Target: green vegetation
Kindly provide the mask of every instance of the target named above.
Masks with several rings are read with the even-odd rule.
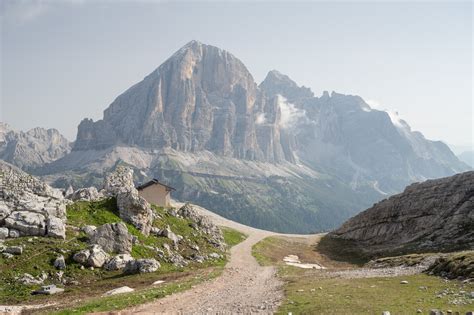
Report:
[[[459,277],[468,278],[474,278],[474,251],[465,251],[462,252],[445,255],[441,257],[432,265],[428,271],[434,274],[439,275],[446,276],[452,279]]]
[[[261,265],[274,265],[278,267],[278,275],[285,283],[285,298],[278,312],[280,314],[361,314],[379,314],[385,311],[389,311],[393,314],[415,314],[419,308],[424,314],[433,308],[463,312],[471,310],[474,302],[469,293],[474,291],[474,285],[455,280],[447,281],[441,278],[424,274],[394,277],[358,278],[345,278],[333,273],[335,271],[357,269],[357,265],[335,261],[318,251],[320,247],[311,244],[295,237],[268,237],[253,246],[252,251],[253,255]],[[456,266],[458,270],[472,270],[473,252],[455,253],[443,266]],[[388,266],[411,265],[415,264],[426,258],[427,254],[414,254],[401,257],[394,257],[376,260],[380,263],[384,263]],[[302,269],[285,265],[282,258],[290,254],[297,255],[302,262],[316,262],[329,269],[323,270]],[[400,284],[404,279],[409,284]],[[354,260],[359,264],[360,260]],[[318,241],[317,237],[314,242]]]
[[[83,303],[70,308],[54,312],[50,310],[43,310],[48,314],[85,314],[93,312],[108,311],[119,310],[138,305],[151,302],[157,299],[162,298],[168,295],[186,290],[204,281],[212,279],[218,276],[222,273],[222,268],[218,268],[213,270],[205,272],[200,272],[192,277],[185,277],[179,281],[175,281],[167,284],[163,284],[155,288],[147,288],[130,293],[117,295],[108,297],[92,298]]]
[[[231,228],[225,227],[220,227],[221,231],[222,231],[225,243],[230,247],[232,247],[238,244],[243,241],[248,237],[247,235],[236,230]]]
[[[454,312],[458,311],[462,313],[472,310],[472,300],[468,295],[474,288],[472,284],[464,284],[458,281],[446,282],[440,278],[422,274],[402,277],[370,278],[351,279],[335,278],[322,278],[314,272],[296,269],[288,266],[280,270],[280,275],[286,281],[285,292],[285,299],[278,313],[285,314],[291,313],[296,314],[380,314],[384,311],[389,311],[393,314],[415,314],[419,308],[426,315],[430,309],[436,308],[445,311],[449,309]],[[452,304],[455,300],[462,301],[463,305],[456,305]],[[409,284],[400,284],[404,279]],[[450,294],[441,295],[444,290]],[[460,294],[461,290],[467,293]]]
[[[0,304],[41,303],[58,302],[61,307],[69,310],[63,312],[83,313],[87,312],[118,309],[134,305],[186,289],[199,282],[219,275],[227,260],[227,255],[209,243],[207,234],[193,228],[191,220],[174,216],[169,209],[152,206],[159,218],[152,224],[160,228],[170,227],[173,232],[184,237],[177,250],[185,258],[196,252],[190,247],[197,245],[201,254],[219,253],[221,258],[209,260],[199,263],[190,261],[186,267],[178,267],[167,261],[160,259],[153,248],[163,248],[164,243],[172,247],[172,241],[165,237],[143,236],[133,225],[127,224],[129,232],[138,238],[138,243],[132,246],[132,255],[136,258],[155,258],[160,260],[161,266],[155,273],[135,275],[124,275],[119,271],[106,271],[100,268],[96,269],[83,268],[71,258],[74,253],[89,246],[86,235],[79,229],[87,224],[97,226],[107,223],[121,222],[114,198],[93,202],[77,202],[67,207],[67,227],[66,240],[41,237],[25,237],[5,240],[5,246],[24,245],[24,254],[10,258],[0,255]],[[27,285],[19,284],[17,278],[26,273],[31,274],[34,278],[44,274],[48,276],[43,285],[56,284],[65,288],[65,292],[55,296],[31,295],[32,290],[38,289],[41,285]],[[134,293],[116,297],[98,298],[107,290],[126,285],[136,289]],[[232,246],[243,240],[244,236],[239,232],[225,227],[223,234],[226,242]],[[53,266],[53,262],[60,255],[64,255],[67,267],[61,276]],[[155,288],[150,287],[155,280],[166,280],[165,284]]]

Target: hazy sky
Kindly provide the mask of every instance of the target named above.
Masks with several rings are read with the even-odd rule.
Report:
[[[1,120],[18,129],[28,129],[36,126],[57,128],[71,140],[75,139],[78,123],[85,117],[100,119],[103,111],[117,96],[157,67],[184,44],[194,39],[226,49],[242,60],[259,83],[269,70],[276,69],[288,75],[298,83],[310,87],[318,96],[325,90],[359,95],[383,108],[396,111],[416,130],[422,131],[426,137],[459,145],[473,144],[473,66],[473,30],[472,26],[473,6],[471,2],[406,2],[402,3],[338,2],[258,2],[183,2],[153,1],[124,2],[75,0],[41,1],[1,0]]]

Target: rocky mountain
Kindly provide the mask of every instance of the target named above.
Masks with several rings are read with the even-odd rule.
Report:
[[[192,41],[179,50],[154,71],[115,99],[105,111],[103,119],[95,122],[87,118],[80,123],[76,140],[71,153],[41,169],[41,173],[48,180],[60,186],[101,185],[103,173],[114,169],[119,163],[134,167],[137,183],[156,176],[177,189],[173,197],[202,205],[224,216],[252,226],[284,232],[312,232],[334,228],[349,217],[387,195],[399,192],[410,182],[449,175],[467,170],[468,166],[459,161],[443,143],[426,140],[420,133],[412,132],[408,125],[385,112],[372,109],[361,97],[326,92],[317,98],[309,88],[301,87],[288,77],[274,70],[269,73],[264,81],[258,86],[244,64],[230,53],[215,47]]]
[[[102,149],[118,144],[124,144],[148,148],[171,148],[185,152],[193,152],[207,150],[225,156],[255,160],[277,161],[292,159],[290,145],[287,138],[279,136],[277,103],[267,103],[251,75],[242,62],[229,53],[215,47],[192,41],[177,52],[157,69],[117,98],[104,112],[104,119],[96,122],[86,119],[82,121],[78,128],[78,136],[73,150]],[[259,126],[256,119],[261,115],[268,117],[265,125]]]
[[[306,87],[300,87],[286,76],[272,70],[260,85],[268,96],[279,99],[282,109],[288,108],[289,115],[293,121],[293,133],[297,141],[296,154],[303,162],[324,173],[335,174],[353,187],[367,183],[372,183],[375,189],[384,195],[398,192],[411,182],[450,175],[471,169],[457,158],[443,142],[426,140],[420,132],[413,132],[408,124],[393,113],[373,109],[359,96],[345,95],[333,92],[330,94],[326,92],[320,97],[314,97]]]
[[[372,255],[390,255],[414,252],[431,252],[470,249],[474,248],[474,170],[452,176],[409,185],[402,193],[383,200],[344,223],[340,228],[328,234],[327,238],[341,241],[353,251],[358,251]]]
[[[474,151],[464,151],[458,155],[458,158],[465,163],[474,168]]]
[[[71,149],[71,143],[55,129],[45,129],[37,127],[26,132],[13,130],[10,126],[4,123],[0,122],[0,159],[16,165],[16,166],[29,171],[54,161],[66,155]]]

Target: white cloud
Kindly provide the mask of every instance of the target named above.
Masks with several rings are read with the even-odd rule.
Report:
[[[255,124],[256,123],[258,125],[266,123],[266,120],[265,113],[259,113],[256,118]]]
[[[296,108],[294,104],[288,102],[287,99],[280,95],[277,95],[277,100],[280,107],[281,112],[280,125],[281,127],[286,128],[292,127],[296,122],[302,118],[304,118],[306,115],[305,111],[300,109]]]

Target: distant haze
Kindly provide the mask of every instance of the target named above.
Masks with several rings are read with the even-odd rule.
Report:
[[[57,129],[71,140],[75,139],[78,123],[85,117],[100,119],[103,111],[118,95],[150,73],[184,44],[193,39],[228,50],[243,61],[258,82],[262,81],[269,70],[276,69],[320,95],[325,90],[360,95],[373,106],[395,112],[429,139],[441,140],[454,145],[473,146],[472,55],[472,2],[361,3],[337,3],[227,2],[178,2],[156,1],[122,2],[77,0],[51,1],[19,1],[7,0],[1,2],[1,106],[0,119],[18,129],[27,129],[38,126]]]

